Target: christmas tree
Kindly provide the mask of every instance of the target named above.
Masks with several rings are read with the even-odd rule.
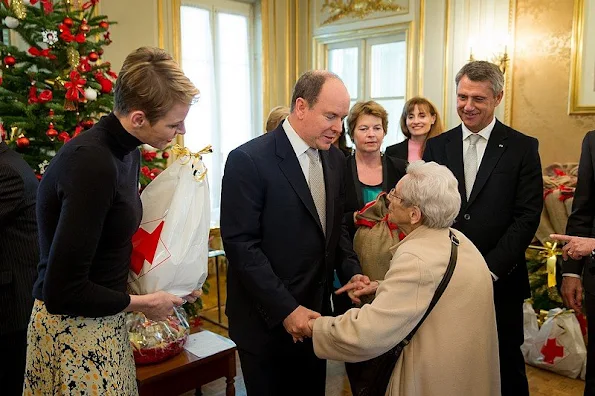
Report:
[[[0,0],[0,16],[3,32],[11,31],[20,37],[25,47],[0,43],[0,60],[3,66],[0,70],[0,133],[8,145],[20,153],[40,178],[49,162],[62,145],[94,125],[99,118],[113,110],[113,85],[118,75],[111,70],[111,64],[102,60],[103,47],[111,43],[109,27],[114,21],[109,21],[105,15],[96,15],[96,7],[100,0]],[[142,154],[141,184],[146,185],[164,168],[168,154],[143,147]]]

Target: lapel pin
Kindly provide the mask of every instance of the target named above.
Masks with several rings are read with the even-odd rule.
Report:
[[[499,144],[499,147],[502,148],[504,147],[503,144]]]

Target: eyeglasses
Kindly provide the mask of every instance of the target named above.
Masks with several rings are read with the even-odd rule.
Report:
[[[396,195],[396,191],[395,188],[392,188],[387,195],[388,200],[397,199],[401,201],[405,201],[400,196]]]

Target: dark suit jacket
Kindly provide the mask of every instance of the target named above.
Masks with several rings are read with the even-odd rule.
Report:
[[[257,353],[267,346],[283,329],[282,322],[299,304],[323,314],[330,313],[330,298],[334,268],[345,283],[361,270],[346,229],[342,225],[344,209],[344,155],[335,147],[320,152],[324,174],[326,191],[326,238],[323,232],[309,188],[294,151],[281,124],[276,130],[254,139],[232,151],[228,157],[222,182],[221,215],[221,235],[228,260],[227,297],[226,310],[229,320],[230,337],[243,349]]]
[[[5,335],[17,331],[26,330],[30,317],[33,303],[32,288],[37,275],[36,267],[39,259],[38,236],[35,209],[36,196],[38,181],[32,170],[19,154],[9,149],[5,142],[0,142],[0,335]]]
[[[487,145],[469,200],[466,199],[464,176],[462,132],[461,125],[428,141],[424,154],[424,161],[433,161],[447,166],[458,179],[462,205],[453,227],[463,232],[477,247],[485,258],[491,272],[500,278],[494,284],[496,302],[500,299],[508,299],[518,301],[530,296],[530,290],[524,252],[532,239],[538,226],[543,205],[543,185],[537,139],[525,135],[503,124],[497,120]]]
[[[566,230],[567,235],[587,237],[595,237],[595,156],[595,131],[590,131],[585,136],[583,140],[578,173],[578,179],[573,202],[571,215],[569,217]],[[580,261],[570,259],[562,264],[563,273],[571,273],[583,276],[583,284],[586,291],[595,295],[595,267],[592,260],[588,258],[584,258]]]
[[[358,178],[355,154],[346,158],[346,167],[345,171],[346,179],[346,189],[345,216],[344,220],[353,239],[356,229],[353,219],[353,213],[361,209],[367,203],[363,201],[363,192]],[[406,173],[407,161],[384,154],[382,158],[383,175],[382,190],[388,193]]]
[[[401,142],[387,147],[385,151],[385,154],[389,156],[395,157],[403,160],[408,161],[408,145],[409,139],[405,139],[405,140]]]

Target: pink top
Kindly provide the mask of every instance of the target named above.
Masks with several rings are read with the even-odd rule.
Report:
[[[421,150],[422,150],[423,142],[418,142],[411,139],[409,139],[408,142],[408,162],[410,163],[414,161],[422,159],[422,155]]]

